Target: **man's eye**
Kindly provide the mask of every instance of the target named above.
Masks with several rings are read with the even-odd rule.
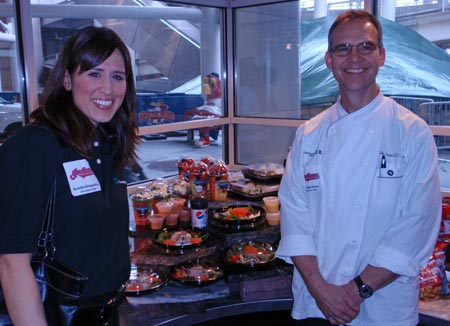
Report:
[[[371,44],[364,44],[361,46],[361,50],[364,51],[372,51],[374,50],[374,46]]]
[[[339,46],[335,48],[335,52],[340,53],[347,53],[349,51],[349,47],[345,46]]]

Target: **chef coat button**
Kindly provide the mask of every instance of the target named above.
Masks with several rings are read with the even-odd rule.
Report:
[[[356,204],[359,208],[360,207],[362,206],[362,202],[358,200],[357,202],[356,200]]]
[[[97,158],[99,159],[96,160],[97,164],[101,164],[101,159]]]
[[[99,147],[99,142],[98,141],[94,141],[93,146],[95,147]]]
[[[368,163],[366,162],[362,164],[362,168],[363,170],[367,170],[368,166]]]
[[[369,134],[372,134],[370,135],[374,134],[374,130],[373,129],[369,129]]]
[[[334,167],[332,166],[334,165],[330,162],[331,163],[328,163],[327,167],[330,168]]]

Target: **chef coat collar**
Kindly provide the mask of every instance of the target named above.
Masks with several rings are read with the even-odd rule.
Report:
[[[356,114],[358,113],[363,114],[366,112],[371,110],[381,104],[382,101],[384,96],[383,95],[380,89],[376,97],[366,105],[358,110],[353,112],[352,114]],[[337,111],[339,118],[341,118],[349,114],[344,108],[342,105],[341,100],[341,96],[339,95],[337,102]]]

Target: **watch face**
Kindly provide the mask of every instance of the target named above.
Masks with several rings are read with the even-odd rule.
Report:
[[[373,291],[372,288],[371,288],[365,284],[364,284],[360,287],[359,291],[359,295],[364,298],[368,298],[372,296],[373,295]]]

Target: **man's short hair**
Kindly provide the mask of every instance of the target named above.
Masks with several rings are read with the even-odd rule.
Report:
[[[330,28],[328,34],[328,51],[331,51],[332,45],[332,35],[334,31],[338,25],[344,22],[351,21],[358,19],[370,21],[378,32],[378,44],[382,47],[382,27],[380,22],[377,17],[366,11],[362,10],[349,10],[338,15],[333,23]]]

